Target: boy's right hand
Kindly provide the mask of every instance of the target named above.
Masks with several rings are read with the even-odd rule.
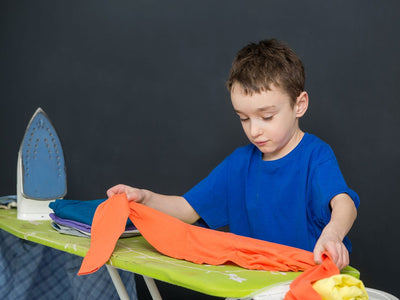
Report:
[[[110,188],[107,192],[107,196],[111,197],[116,194],[125,193],[127,197],[128,201],[134,201],[155,209],[179,219],[187,223],[192,224],[197,221],[200,217],[197,213],[187,201],[184,197],[180,196],[173,196],[158,194],[145,189],[138,189],[126,185],[120,184]]]
[[[109,198],[116,194],[118,194],[125,193],[127,197],[128,201],[133,201],[141,203],[144,199],[144,194],[142,190],[125,185],[121,184],[119,184],[107,190],[107,195]]]

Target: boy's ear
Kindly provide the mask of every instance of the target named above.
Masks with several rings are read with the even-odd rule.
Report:
[[[307,92],[304,91],[297,97],[296,102],[295,108],[296,110],[296,117],[300,118],[301,117],[305,114],[308,108],[308,103],[309,103],[308,99],[308,95]]]

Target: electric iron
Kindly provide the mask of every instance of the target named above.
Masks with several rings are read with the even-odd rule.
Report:
[[[50,202],[64,197],[66,193],[66,177],[64,156],[59,138],[54,128],[45,112],[40,108],[38,108],[31,119],[28,125],[18,153],[17,170],[17,218],[23,220],[41,220],[50,219],[49,215],[52,211],[48,206]]]

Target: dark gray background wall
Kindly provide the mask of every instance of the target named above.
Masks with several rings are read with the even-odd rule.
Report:
[[[169,194],[182,194],[210,172],[214,166],[237,147],[247,143],[231,107],[229,97],[224,85],[232,59],[237,50],[249,42],[271,37],[283,39],[297,52],[305,64],[311,105],[308,112],[301,122],[301,127],[325,140],[333,147],[349,186],[358,192],[362,200],[358,218],[350,234],[354,248],[350,263],[361,271],[362,278],[367,286],[400,295],[397,272],[400,241],[399,202],[400,156],[399,145],[400,111],[399,96],[400,68],[400,1],[123,1],[14,1],[2,0],[0,8],[0,194],[15,194],[17,153],[26,125],[37,107],[42,107],[52,120],[61,139],[66,158],[68,182],[68,199],[92,199],[105,197],[105,190],[116,183],[125,183]],[[179,288],[161,285],[176,294],[170,299],[187,297]]]

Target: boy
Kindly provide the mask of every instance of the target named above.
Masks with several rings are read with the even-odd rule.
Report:
[[[303,64],[293,51],[280,41],[273,39],[250,44],[239,51],[233,63],[227,84],[234,110],[239,117],[246,135],[251,143],[234,151],[202,181],[182,196],[169,196],[157,194],[147,190],[121,185],[114,186],[106,192],[109,197],[117,193],[126,193],[129,200],[137,201],[178,218],[188,223],[194,223],[201,218],[213,229],[227,225],[233,233],[313,251],[316,264],[321,262],[322,251],[328,251],[336,264],[340,269],[349,264],[349,252],[352,246],[346,236],[356,217],[359,200],[357,194],[348,188],[343,178],[335,157],[330,147],[318,138],[299,129],[299,120],[305,113],[308,107],[308,94],[304,91],[305,77]]]

